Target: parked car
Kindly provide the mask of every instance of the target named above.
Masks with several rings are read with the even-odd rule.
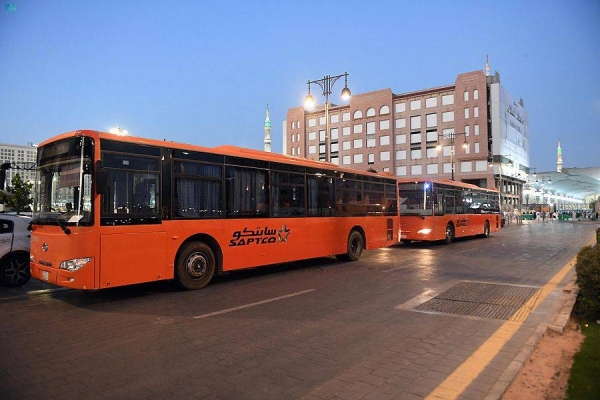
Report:
[[[21,286],[28,282],[30,278],[29,256],[31,235],[27,228],[31,218],[26,216],[9,214],[0,214],[0,286],[15,287]]]

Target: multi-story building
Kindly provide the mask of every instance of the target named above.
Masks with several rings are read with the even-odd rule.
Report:
[[[491,76],[487,65],[486,72],[478,71],[458,74],[454,84],[395,95],[389,88],[355,95],[347,105],[330,105],[327,111],[329,124],[324,106],[308,112],[302,106],[289,109],[284,127],[283,150],[284,154],[326,161],[361,170],[387,171],[401,177],[424,176],[462,181],[484,187],[497,187],[501,192],[504,209],[510,209],[520,204],[523,183],[529,170],[529,141],[527,115],[522,100],[515,101],[500,84],[499,73]]]
[[[12,167],[6,170],[5,187],[11,185],[12,177],[18,173],[23,181],[33,183],[35,180],[35,170],[31,167],[35,167],[37,152],[37,146],[31,143],[27,145],[17,145],[0,143],[0,165],[6,163],[11,163]]]

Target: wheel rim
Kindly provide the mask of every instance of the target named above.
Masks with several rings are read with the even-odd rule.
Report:
[[[449,241],[453,239],[453,234],[452,229],[449,225],[446,230],[446,239]]]
[[[4,278],[6,282],[12,285],[19,285],[27,281],[29,276],[28,269],[28,261],[19,259],[14,259],[7,265],[4,271]]]
[[[208,261],[206,257],[203,253],[194,253],[187,259],[186,266],[186,271],[189,277],[193,279],[198,279],[203,277],[207,273],[208,269]]]
[[[361,246],[360,245],[360,241],[356,238],[352,240],[351,245],[351,250],[352,254],[357,255],[360,251]]]
[[[485,236],[489,236],[490,229],[489,225],[490,224],[486,222],[485,226],[484,231]]]

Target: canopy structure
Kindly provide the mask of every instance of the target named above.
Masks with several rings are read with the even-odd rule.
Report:
[[[529,179],[526,185],[532,190],[538,192],[542,191],[548,193],[559,196],[589,201],[596,200],[600,194],[600,167],[591,167],[589,168],[563,168],[561,172],[552,171],[550,172],[539,172],[536,174],[530,174]]]

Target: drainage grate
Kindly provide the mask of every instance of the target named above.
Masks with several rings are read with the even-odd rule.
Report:
[[[534,287],[472,282],[460,282],[451,288],[415,308],[416,311],[446,313],[504,320],[524,321],[528,315],[535,301],[539,295],[539,288]]]

